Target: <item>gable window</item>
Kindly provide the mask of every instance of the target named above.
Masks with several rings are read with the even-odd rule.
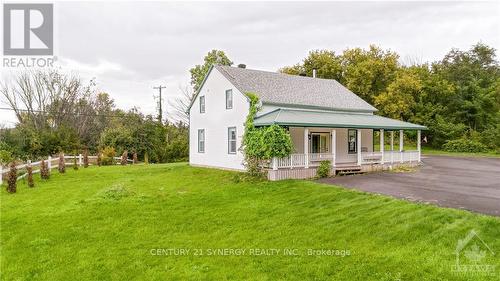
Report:
[[[199,101],[200,113],[205,113],[205,96],[200,96]]]
[[[353,129],[349,129],[348,132],[348,153],[352,154],[353,153],[357,153],[357,130]]]
[[[226,90],[225,95],[226,93],[226,109],[232,109],[233,107],[233,96],[232,89],[228,89],[230,90]]]
[[[198,132],[198,152],[200,153],[204,153],[205,151],[205,130],[203,129],[199,129]]]
[[[236,141],[237,137],[236,136],[236,127],[229,127],[228,130],[228,153],[231,154],[236,154],[236,145],[237,147]]]

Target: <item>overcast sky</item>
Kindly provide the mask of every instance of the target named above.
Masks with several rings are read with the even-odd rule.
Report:
[[[169,3],[165,2],[59,3],[55,3],[55,54],[58,58],[58,65],[64,69],[77,71],[85,81],[95,76],[100,90],[108,92],[120,108],[126,109],[136,106],[146,113],[153,113],[155,109],[152,87],[159,84],[166,85],[165,100],[171,100],[180,95],[179,87],[186,87],[190,82],[189,69],[196,64],[201,63],[204,56],[211,49],[223,49],[235,64],[245,63],[248,68],[274,71],[281,67],[294,64],[300,61],[313,49],[328,49],[340,52],[346,48],[363,47],[373,44],[398,52],[403,60],[410,58],[424,62],[440,59],[452,48],[468,49],[472,45],[480,41],[498,49],[500,45],[500,2],[490,2],[271,2],[230,2]],[[11,114],[1,111],[0,122],[11,127],[15,120]],[[2,79],[8,76],[10,70],[2,69]]]

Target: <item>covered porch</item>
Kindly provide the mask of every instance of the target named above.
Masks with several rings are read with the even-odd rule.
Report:
[[[323,111],[288,110],[280,109],[257,117],[255,121],[257,126],[276,124],[288,128],[292,139],[294,150],[290,156],[282,158],[273,158],[268,167],[269,173],[269,179],[274,180],[293,178],[307,178],[315,176],[317,168],[321,162],[326,160],[330,161],[332,174],[342,171],[367,171],[389,169],[395,166],[404,165],[418,165],[421,161],[421,131],[426,127],[370,114],[356,113],[339,113]],[[405,149],[404,138],[404,132],[409,130],[416,131],[416,148],[409,150]],[[386,137],[390,139],[386,148]],[[378,133],[377,140],[373,137]]]

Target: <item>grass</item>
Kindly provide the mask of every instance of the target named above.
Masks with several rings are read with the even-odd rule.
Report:
[[[449,156],[472,157],[496,157],[500,158],[500,154],[494,151],[482,152],[450,152],[425,146],[422,146],[422,154],[429,155],[445,155]],[[417,146],[414,144],[408,144],[404,143],[404,150],[417,150]],[[378,144],[374,144],[374,151],[380,151],[380,144],[376,143]],[[384,150],[390,151],[390,144],[384,144]],[[394,146],[394,150],[399,150],[399,144],[395,142]]]
[[[500,252],[500,218],[409,202],[307,181],[256,182],[246,181],[237,173],[218,170],[188,167],[184,164],[95,167],[53,175],[49,181],[37,182],[36,188],[30,189],[21,180],[17,194],[0,193],[1,235],[1,280],[373,280],[471,280],[493,280],[485,275],[459,275],[452,271],[457,241],[464,238],[470,230],[475,230],[493,251]],[[500,275],[500,258],[488,253],[481,263],[496,265],[496,276]],[[335,250],[311,254],[311,250]],[[291,249],[287,256],[284,249]],[[169,254],[169,249],[177,249]]]
[[[438,149],[436,149],[428,147],[422,147],[422,154],[431,155],[444,155],[453,156],[474,157],[491,157],[500,158],[500,154],[495,152],[496,151],[482,152],[478,152],[474,153],[470,152],[450,152]]]

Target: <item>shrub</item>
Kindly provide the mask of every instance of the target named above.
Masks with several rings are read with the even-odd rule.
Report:
[[[73,168],[74,170],[78,170],[79,167],[78,166],[77,158],[75,154],[73,161]]]
[[[1,149],[0,150],[0,165],[9,163],[9,162],[13,160],[13,157],[11,152],[7,150]]]
[[[121,158],[120,164],[123,165],[127,165],[128,156],[128,152],[129,151],[125,150],[122,155]]]
[[[317,170],[317,177],[322,178],[328,177],[330,175],[331,163],[329,160],[325,160],[320,162],[320,165]]]
[[[16,163],[14,162],[13,161],[10,165],[10,169],[8,175],[8,181],[7,188],[7,192],[12,193],[16,193],[17,185],[17,172]]]
[[[477,141],[468,139],[455,139],[457,140],[452,140],[447,142],[443,145],[443,149],[446,151],[453,152],[483,152],[487,151],[487,147],[483,144]]]
[[[33,169],[31,165],[32,164],[30,164],[26,166],[27,174],[27,180],[28,186],[32,188],[33,187],[34,187],[33,173]]]
[[[89,164],[88,150],[86,149],[85,149],[83,157],[83,162],[84,168],[88,168]]]
[[[133,155],[133,164],[137,164],[138,162],[138,156],[136,152],[134,152]]]
[[[58,169],[60,173],[65,173],[65,163],[64,154],[61,152],[59,155]]]
[[[116,154],[115,149],[112,147],[105,147],[102,152],[101,166],[102,165],[111,165],[115,164],[115,160],[114,158]]]
[[[42,158],[40,165],[40,175],[41,179],[49,179],[50,177],[50,172],[48,166],[48,164]]]
[[[149,157],[148,152],[145,152],[144,157],[144,164],[149,164]]]
[[[98,166],[100,167],[102,164],[102,153],[100,152],[99,151],[97,157],[96,161]]]

